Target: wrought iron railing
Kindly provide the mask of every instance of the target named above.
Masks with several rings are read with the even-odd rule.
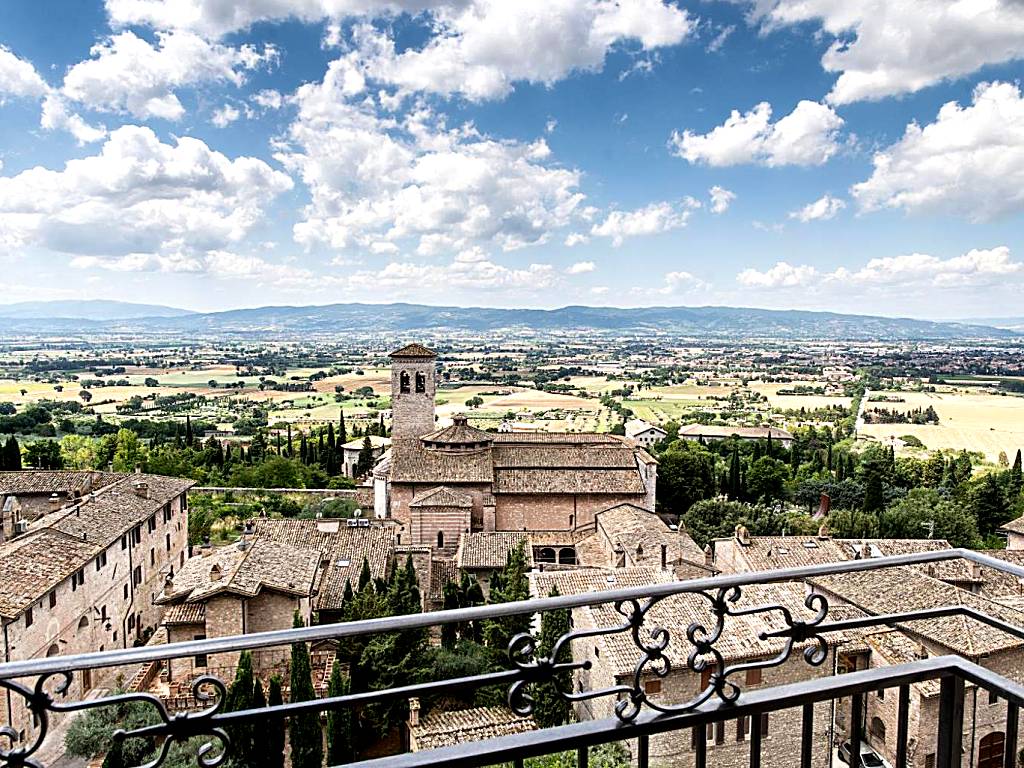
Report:
[[[634,670],[611,685],[590,689],[557,689],[564,700],[577,703],[606,698],[616,700],[612,715],[551,728],[361,762],[358,766],[478,766],[509,762],[519,767],[527,758],[570,750],[577,751],[579,767],[587,766],[588,747],[613,742],[630,742],[635,763],[647,768],[651,736],[678,730],[703,732],[721,721],[749,717],[749,765],[762,766],[761,714],[792,708],[801,709],[800,753],[790,763],[812,768],[814,704],[849,700],[849,754],[857,755],[866,737],[862,723],[867,693],[895,687],[899,694],[894,768],[906,768],[911,684],[939,681],[938,727],[924,736],[934,740],[935,768],[961,766],[965,683],[993,693],[1007,704],[1001,768],[1016,768],[1019,709],[1024,703],[1024,686],[960,656],[946,655],[843,674],[818,675],[792,683],[744,690],[732,679],[740,673],[780,666],[799,648],[807,665],[820,665],[828,655],[830,635],[870,627],[891,627],[928,618],[964,616],[1024,640],[1024,628],[966,605],[939,605],[920,611],[830,619],[830,606],[823,595],[811,592],[806,599],[807,616],[802,618],[781,604],[736,609],[743,587],[861,571],[962,559],[1024,579],[1024,567],[968,550],[953,549],[916,554],[714,577],[445,611],[85,654],[31,659],[0,664],[0,688],[32,713],[36,727],[23,740],[12,726],[0,726],[0,766],[43,766],[38,756],[52,731],[53,715],[141,702],[152,708],[159,722],[118,734],[118,738],[153,738],[157,753],[146,768],[162,765],[172,744],[203,736],[208,741],[195,754],[199,766],[214,768],[231,756],[230,726],[293,716],[496,685],[507,686],[507,704],[517,715],[531,714],[530,685],[557,682],[566,673],[590,668],[590,661],[558,662],[562,646],[591,637],[621,635],[631,638],[637,652]],[[509,644],[509,668],[489,673],[241,711],[225,711],[227,684],[214,675],[202,675],[193,680],[192,695],[207,706],[197,711],[170,712],[162,698],[148,692],[134,692],[88,700],[66,701],[75,672],[161,662],[173,659],[395,632],[611,603],[622,620],[612,625],[574,629],[559,639],[548,657],[540,657],[535,637],[518,634]],[[687,643],[686,668],[707,678],[703,690],[686,700],[674,704],[648,694],[643,680],[668,676],[670,631],[647,622],[653,608],[666,599],[681,594],[701,595],[714,622],[692,622],[679,642]],[[780,628],[760,633],[759,639],[782,642],[774,655],[729,666],[717,645],[730,631],[731,618],[769,613],[779,618]],[[693,765],[704,768],[709,761],[706,738],[693,737]]]

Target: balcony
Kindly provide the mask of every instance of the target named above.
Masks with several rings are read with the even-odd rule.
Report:
[[[118,734],[119,739],[150,739],[155,749],[149,768],[163,764],[172,744],[206,742],[195,754],[199,765],[215,768],[232,756],[231,730],[241,724],[279,723],[286,718],[441,696],[495,686],[505,688],[507,706],[516,717],[529,717],[535,708],[532,686],[572,680],[557,692],[574,710],[576,722],[365,760],[358,766],[479,766],[508,763],[518,767],[537,756],[571,751],[579,768],[588,765],[591,748],[615,742],[624,745],[622,764],[706,766],[746,764],[754,768],[787,765],[814,768],[837,765],[837,750],[856,756],[869,743],[892,768],[1016,768],[1023,686],[1006,675],[1024,674],[1024,649],[1008,656],[933,654],[924,649],[900,656],[898,643],[887,648],[889,663],[862,667],[864,630],[900,628],[913,638],[917,628],[952,619],[983,627],[1015,642],[1024,640],[1024,628],[1006,618],[1013,611],[982,611],[969,601],[917,610],[873,615],[834,604],[812,586],[817,578],[963,559],[1024,582],[1024,568],[974,551],[950,550],[605,590],[479,607],[78,655],[25,660],[0,665],[0,684],[9,706],[22,706],[34,716],[35,727],[23,735],[11,727],[0,730],[0,766],[41,766],[59,718],[136,701],[152,709],[154,723]],[[304,643],[321,648],[348,639],[566,609],[573,611],[573,626],[544,657],[533,634],[518,634],[509,645],[507,670],[333,696],[314,680],[317,699],[236,711],[226,710],[229,680],[205,673],[190,680],[191,689],[162,696],[150,691],[173,659],[214,658]],[[75,674],[99,675],[117,669],[135,679],[126,694],[75,701],[63,696]],[[803,605],[748,601],[743,594],[770,595],[784,584],[800,584]],[[675,605],[703,606],[689,625],[670,626],[662,619],[679,615]],[[631,670],[604,672],[612,648],[620,659],[629,654]],[[572,661],[555,661],[566,647],[572,649]],[[584,616],[611,619],[588,623]]]

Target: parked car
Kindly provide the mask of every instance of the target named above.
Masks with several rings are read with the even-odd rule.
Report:
[[[841,744],[838,751],[838,756],[841,761],[848,764],[853,768],[891,768],[887,761],[876,752],[866,743],[862,741],[860,744],[860,764],[856,766],[851,765],[851,742],[848,740]]]

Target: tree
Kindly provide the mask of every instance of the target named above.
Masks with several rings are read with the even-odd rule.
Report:
[[[677,441],[661,454],[659,459],[657,504],[662,511],[682,515],[696,502],[714,495],[714,457],[708,450],[690,441]]]
[[[509,552],[505,566],[492,579],[490,594],[490,602],[495,604],[520,601],[529,599],[529,587],[527,575],[528,567],[525,552],[525,538],[519,541]],[[516,634],[529,632],[531,621],[529,614],[488,619],[484,625],[484,639],[488,646],[503,652]]]
[[[76,470],[94,469],[98,467],[97,442],[94,438],[82,435],[67,434],[60,440],[60,450],[64,465],[67,469]]]
[[[327,712],[327,738],[328,744],[327,763],[332,766],[353,762],[355,757],[353,741],[353,713],[351,707],[346,707],[339,709],[332,709]],[[349,677],[342,674],[340,663],[335,660],[328,686],[328,697],[333,698],[348,695],[351,689],[351,683]]]
[[[347,432],[344,413],[343,409],[339,409],[339,421],[338,438],[341,444],[347,443]]]
[[[29,444],[25,453],[25,459],[29,465],[38,469],[49,470],[58,470],[63,468],[63,461],[58,443],[50,440],[38,440]]]
[[[540,727],[547,728],[565,724],[569,719],[569,703],[558,691],[572,692],[572,671],[564,670],[555,673],[554,680],[536,685],[533,694],[535,702],[534,717]],[[552,658],[556,642],[571,631],[570,612],[568,608],[545,612],[542,616],[538,652],[541,657]],[[555,661],[557,663],[568,663],[572,661],[571,647],[569,643],[564,643]],[[560,594],[555,587],[548,596],[556,597]]]
[[[1009,473],[1009,491],[1013,499],[1020,495],[1022,486],[1022,454],[1019,448],[1016,453],[1014,461]]]
[[[789,477],[788,469],[784,462],[767,456],[762,456],[751,465],[746,478],[747,492],[751,499],[767,501],[779,500],[785,498],[785,484]]]
[[[367,473],[373,468],[374,460],[374,451],[370,436],[368,435],[364,437],[362,446],[360,450],[354,472],[357,477],[361,477]]]
[[[364,555],[363,563],[360,572],[358,584],[358,591],[362,592],[372,580],[372,576],[367,558]]]
[[[137,434],[131,430],[122,427],[117,433],[113,460],[113,471],[118,472],[134,472],[138,466],[145,469],[147,459],[147,452],[145,447],[140,441]]]
[[[977,526],[982,536],[990,535],[1001,525],[1009,520],[1011,515],[1006,499],[997,481],[995,474],[990,472],[974,483],[968,497],[968,504],[977,521]]]
[[[11,471],[22,470],[22,463],[20,446],[16,438],[13,435],[9,437],[4,445],[2,453],[2,464],[0,464],[0,469]]]
[[[253,709],[255,705],[254,694],[254,686],[259,683],[254,678],[251,653],[243,650],[240,655],[235,677],[228,692],[224,708],[229,712],[234,712]],[[232,746],[231,753],[233,761],[244,766],[252,766],[257,756],[254,750],[254,726],[252,722],[240,721],[227,727]]]
[[[291,768],[322,768],[323,758],[322,732],[318,712],[306,712],[289,716],[289,742],[291,746]],[[291,689],[290,701],[294,703],[316,699],[312,679],[309,652],[305,642],[292,643],[290,674]],[[305,624],[297,610],[294,615],[293,627],[302,628]]]
[[[272,715],[263,726],[266,730],[266,736],[267,758],[265,762],[265,768],[284,768],[285,727],[284,718],[277,715]],[[269,708],[273,709],[283,704],[281,676],[275,675],[270,678],[267,703]]]
[[[972,548],[979,546],[980,542],[976,520],[972,514],[936,489],[916,488],[909,491],[908,495],[893,504],[879,516],[877,534],[885,538],[920,538],[926,535],[947,540],[952,546]]]

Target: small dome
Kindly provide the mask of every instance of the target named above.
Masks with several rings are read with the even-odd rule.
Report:
[[[452,451],[478,449],[491,445],[492,437],[489,433],[470,426],[466,415],[460,414],[453,417],[452,425],[425,435],[421,439],[425,447],[435,449]]]

